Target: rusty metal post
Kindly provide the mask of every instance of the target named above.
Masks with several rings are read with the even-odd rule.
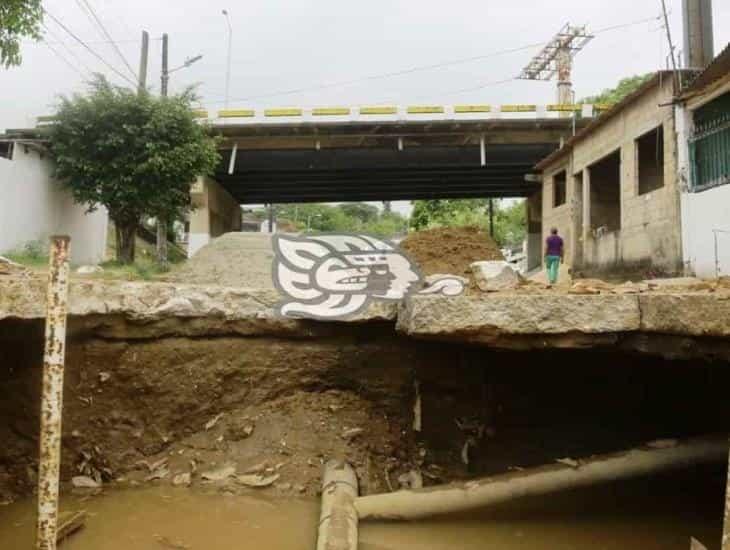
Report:
[[[43,375],[40,418],[40,453],[38,477],[38,510],[36,544],[36,550],[55,550],[56,546],[61,448],[61,433],[65,347],[69,268],[69,250],[70,238],[66,236],[52,236],[51,242],[47,305]]]
[[[725,518],[722,525],[722,543],[720,547],[723,550],[730,550],[730,452],[728,455],[728,464],[727,483],[725,486]]]

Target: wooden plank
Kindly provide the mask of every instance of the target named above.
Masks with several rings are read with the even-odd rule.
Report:
[[[88,514],[84,509],[79,511],[71,512],[64,512],[60,514],[57,532],[57,542],[59,543],[82,528],[85,524]]]

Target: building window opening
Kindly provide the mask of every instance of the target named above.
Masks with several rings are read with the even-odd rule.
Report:
[[[13,142],[0,142],[0,158],[4,158],[12,160],[13,146]]]
[[[591,227],[598,236],[604,232],[619,230],[621,226],[621,158],[620,149],[590,166],[590,199]]]
[[[567,177],[566,171],[563,171],[553,176],[553,206],[558,207],[566,203],[567,189],[566,191]]]
[[[664,136],[663,127],[659,126],[636,140],[637,161],[638,173],[638,194],[642,195],[658,189],[664,186]]]

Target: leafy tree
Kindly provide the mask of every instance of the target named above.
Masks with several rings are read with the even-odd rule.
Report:
[[[478,218],[488,203],[487,199],[438,199],[436,200],[420,200],[414,201],[414,208],[410,220],[411,228],[418,230],[430,227],[470,225],[467,219]]]
[[[347,203],[339,205],[338,206],[345,214],[352,218],[359,219],[363,224],[377,220],[379,215],[379,211],[377,207],[373,205],[361,202],[355,202],[353,203]]]
[[[160,98],[111,85],[104,77],[99,75],[91,82],[89,94],[62,98],[50,135],[50,149],[56,164],[56,175],[71,191],[76,202],[87,205],[90,212],[100,204],[105,206],[115,224],[117,240],[117,259],[121,264],[134,262],[134,246],[137,227],[143,215],[173,219],[190,208],[189,187],[196,176],[211,174],[219,161],[215,140],[208,135],[207,129],[196,122],[191,111],[191,103],[194,97],[191,91],[167,98]]]
[[[20,52],[20,41],[24,36],[37,40],[41,38],[40,27],[43,17],[43,9],[40,0],[0,0],[0,66],[8,67],[20,65],[22,58]]]
[[[442,200],[414,201],[414,208],[411,215],[410,224],[412,228],[418,230],[436,227],[479,226],[487,230],[489,226],[489,219],[487,207],[488,199],[444,199]],[[524,240],[526,231],[526,215],[523,201],[514,202],[506,205],[499,200],[495,200],[494,207],[494,240],[501,246],[517,246]]]
[[[376,206],[365,203],[345,203],[334,206],[320,203],[310,203],[308,204],[288,204],[276,206],[276,215],[279,220],[289,222],[300,231],[310,230],[314,232],[358,232],[367,233],[383,237],[389,237],[406,232],[408,227],[408,220],[397,212],[381,212]],[[264,215],[265,209],[253,210],[254,217],[260,212]]]
[[[593,96],[589,96],[582,99],[580,103],[590,103],[595,104],[599,103],[614,104],[619,102],[625,97],[639,88],[652,77],[654,73],[649,73],[642,75],[637,75],[621,79],[615,88],[605,89],[600,93]]]

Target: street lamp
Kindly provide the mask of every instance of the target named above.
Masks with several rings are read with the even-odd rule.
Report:
[[[225,84],[225,108],[228,108],[229,104],[229,98],[230,76],[231,64],[232,42],[232,27],[230,21],[229,14],[227,10],[223,8],[222,13],[225,16],[228,28],[228,43],[227,64]]]

